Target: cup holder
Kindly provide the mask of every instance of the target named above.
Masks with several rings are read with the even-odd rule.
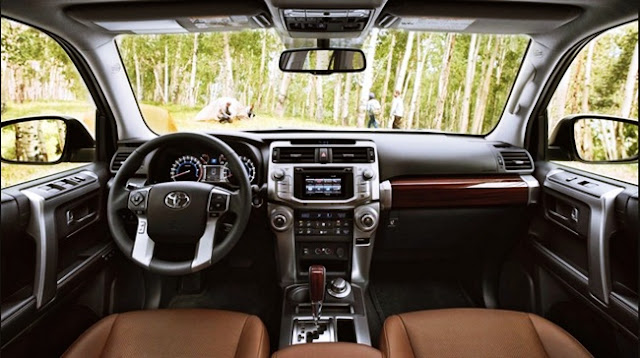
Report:
[[[289,291],[287,299],[291,302],[298,303],[309,303],[310,301],[309,289],[308,286],[299,286]]]

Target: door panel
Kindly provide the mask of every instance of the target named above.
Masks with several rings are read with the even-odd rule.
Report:
[[[595,356],[637,356],[638,332],[638,266],[637,249],[638,233],[637,186],[616,181],[574,169],[547,162],[536,163],[536,176],[541,184],[542,204],[535,210],[529,230],[528,248],[533,265],[528,270],[534,282],[538,313],[554,320],[577,337]]]
[[[27,330],[33,330],[34,325],[45,317],[61,310],[69,301],[83,293],[84,288],[107,263],[115,251],[109,236],[104,215],[107,181],[110,175],[106,165],[93,164],[39,180],[2,190],[2,270],[3,280],[1,305],[2,317],[1,335],[3,356],[9,342]],[[95,312],[96,318],[104,312]]]

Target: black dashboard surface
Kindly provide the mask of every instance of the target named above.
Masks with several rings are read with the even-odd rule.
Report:
[[[504,174],[505,172],[499,164],[499,152],[502,148],[519,149],[500,142],[488,141],[481,137],[427,133],[406,133],[331,131],[275,131],[273,132],[239,132],[209,133],[228,143],[238,154],[252,159],[256,167],[256,184],[266,182],[266,166],[269,160],[269,144],[274,141],[304,141],[305,143],[330,144],[337,141],[354,140],[368,140],[376,143],[381,182],[395,177],[425,175],[479,175]],[[148,167],[149,177],[158,180],[170,180],[166,162],[155,158],[157,154],[150,161]],[[173,160],[182,153],[193,153],[190,155],[201,155],[202,150],[186,147],[177,152],[173,147],[168,152],[174,157],[168,156]],[[133,141],[120,144],[130,147],[134,147],[142,143]]]

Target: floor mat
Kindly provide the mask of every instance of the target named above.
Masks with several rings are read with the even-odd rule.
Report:
[[[382,321],[391,315],[419,310],[461,307],[473,307],[474,305],[468,297],[460,285],[455,282],[433,280],[415,281],[379,281],[371,282],[370,291],[374,305],[379,314]]]
[[[476,305],[468,295],[454,274],[447,274],[448,270],[442,268],[432,269],[427,268],[423,265],[394,263],[382,265],[378,264],[373,267],[366,303],[371,337],[373,345],[377,348],[379,341],[379,337],[382,325],[385,319],[391,315],[415,311],[426,310],[465,307],[476,307]]]

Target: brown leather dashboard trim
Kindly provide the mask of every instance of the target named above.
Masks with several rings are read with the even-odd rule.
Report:
[[[527,183],[519,176],[514,175],[506,176],[456,177],[420,177],[395,179],[391,180],[392,192],[392,208],[417,208],[450,207],[486,206],[509,205],[527,205],[529,192]]]

